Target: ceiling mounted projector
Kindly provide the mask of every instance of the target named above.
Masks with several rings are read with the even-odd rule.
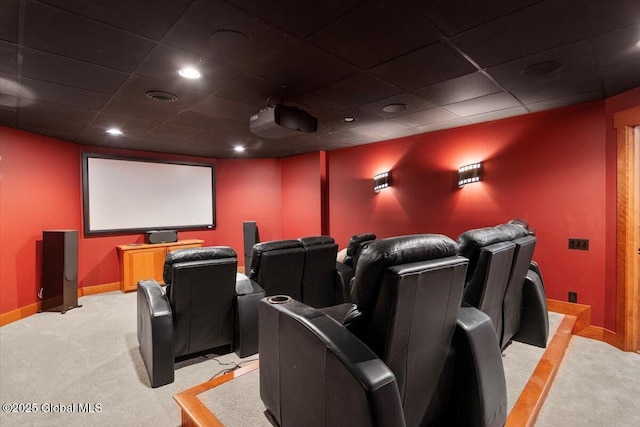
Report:
[[[310,133],[317,131],[317,118],[313,116],[308,112],[299,108],[282,104],[279,104],[262,110],[250,118],[250,131],[259,136],[272,139],[279,138],[285,138],[297,135],[301,132]]]

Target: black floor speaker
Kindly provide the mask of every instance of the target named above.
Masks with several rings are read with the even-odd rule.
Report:
[[[256,221],[244,221],[243,224],[244,246],[244,262],[245,270],[248,275],[248,270],[250,267],[252,249],[255,244],[260,242],[258,232]]]
[[[74,230],[48,230],[43,232],[42,247],[42,300],[41,311],[52,311],[64,313],[72,308],[79,307],[78,302],[78,232]]]

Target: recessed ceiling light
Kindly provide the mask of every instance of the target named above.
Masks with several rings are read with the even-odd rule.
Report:
[[[116,136],[124,134],[123,133],[120,129],[116,128],[110,128],[106,130],[106,133]]]
[[[178,72],[182,77],[190,79],[196,79],[201,77],[201,72],[196,69],[192,67],[187,67],[180,69]]]
[[[355,118],[353,117],[344,117],[343,121],[349,123],[354,122],[355,120]]]
[[[246,149],[242,146],[235,146],[234,149],[234,151],[239,152],[244,152],[245,150]]]
[[[407,104],[401,103],[394,103],[392,104],[388,104],[381,109],[385,112],[390,113],[395,113],[403,111],[407,109],[408,108]]]

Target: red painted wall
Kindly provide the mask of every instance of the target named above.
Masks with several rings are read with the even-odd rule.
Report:
[[[0,126],[0,314],[34,303],[40,288],[40,258],[38,251],[43,229],[81,229],[81,214],[80,165],[77,147],[72,144]]]
[[[577,106],[374,144],[329,152],[329,198],[331,233],[344,248],[351,234],[371,231],[382,237],[414,233],[442,233],[454,238],[467,229],[494,225],[516,217],[525,219],[539,232],[535,258],[541,265],[549,298],[566,300],[568,290],[578,292],[579,302],[592,305],[592,324],[604,325],[605,267],[605,202],[606,198],[605,125],[604,101]],[[459,189],[455,184],[458,167],[478,161],[484,163],[484,181]],[[376,173],[391,170],[392,187],[377,194],[372,190],[372,178]],[[568,251],[567,242],[569,237],[590,238],[590,251]]]
[[[80,156],[83,151],[128,155],[136,157],[194,161],[205,163],[217,163],[217,228],[213,230],[179,231],[179,239],[203,238],[205,245],[229,245],[238,252],[240,265],[244,264],[243,253],[242,220],[258,220],[262,239],[268,240],[281,238],[280,163],[278,159],[254,160],[220,160],[164,154],[79,146],[71,143],[0,126],[0,314],[38,302],[37,293],[40,287],[40,261],[38,252],[43,229],[79,229],[79,287],[119,282],[119,267],[115,245],[144,241],[143,234],[85,237],[82,231],[81,170]]]
[[[320,152],[305,154],[281,159],[282,170],[282,230],[283,238],[296,239],[300,237],[322,235],[322,217],[321,176],[322,168]]]

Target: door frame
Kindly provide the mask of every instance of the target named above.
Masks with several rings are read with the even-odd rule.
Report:
[[[635,140],[635,127],[640,125],[640,105],[614,114],[614,126],[617,136],[616,231],[616,343],[619,348],[626,351],[640,351],[640,284],[638,283],[640,258],[638,252],[640,245],[638,230],[640,228],[639,211],[640,198],[639,193],[639,181],[640,165],[638,160],[640,152],[640,142]]]

